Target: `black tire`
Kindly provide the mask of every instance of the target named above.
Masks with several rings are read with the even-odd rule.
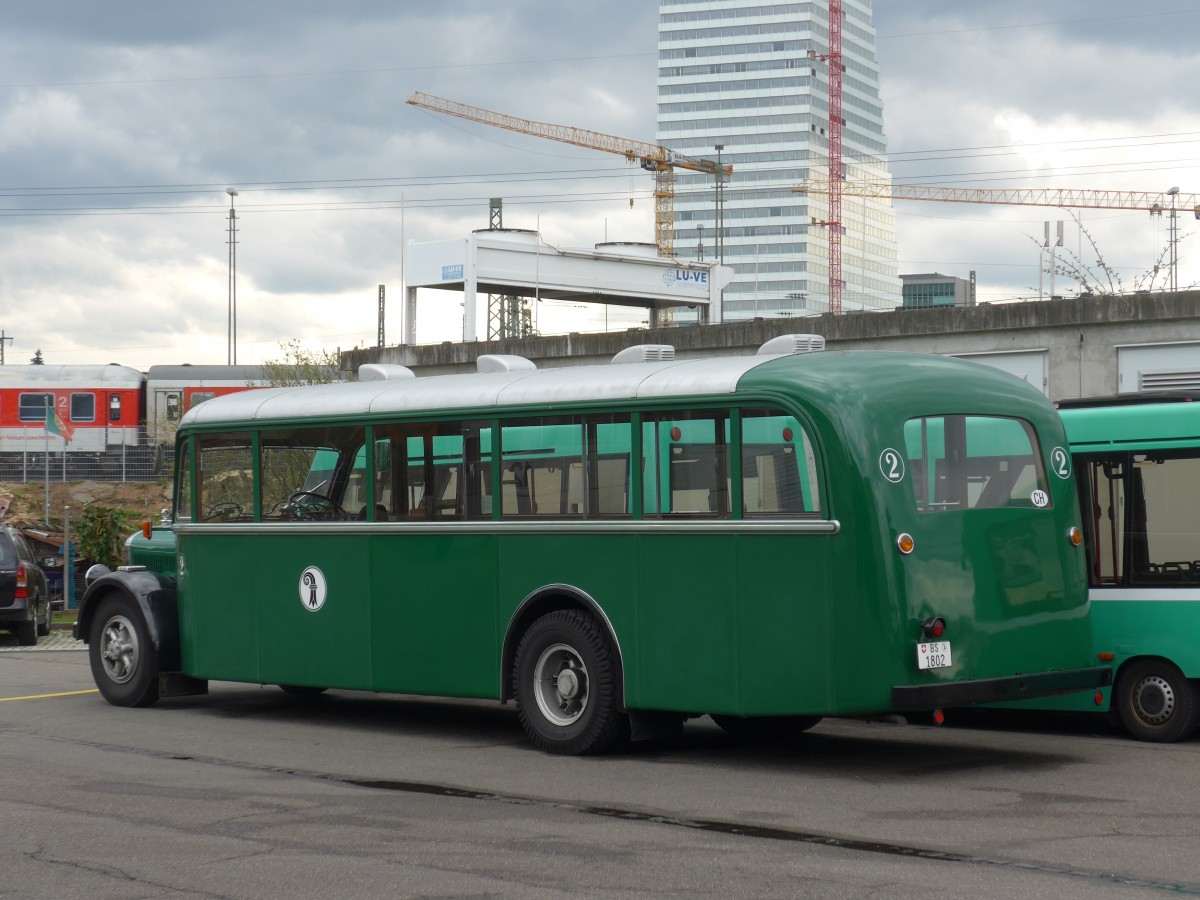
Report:
[[[521,723],[533,744],[545,752],[568,755],[600,754],[629,736],[629,720],[623,706],[622,677],[609,638],[592,616],[577,610],[559,610],[537,619],[523,635],[517,649],[513,673],[513,688]]]
[[[19,646],[36,646],[37,640],[37,623],[33,620],[26,622],[20,622],[13,626],[13,630],[17,638]]]
[[[90,627],[89,658],[95,683],[106,700],[115,706],[140,707],[152,705],[159,698],[158,655],[139,607],[131,598],[120,594],[111,594],[100,601]]]
[[[1114,704],[1124,728],[1136,739],[1151,742],[1173,742],[1188,737],[1200,724],[1197,691],[1176,666],[1164,660],[1149,659],[1135,662],[1123,669],[1114,690]]]
[[[280,684],[279,687],[286,693],[296,696],[315,696],[325,692],[328,688],[300,685]]]
[[[727,715],[711,715],[712,720],[728,734],[739,739],[754,740],[777,740],[790,738],[809,730],[821,721],[822,717],[816,716],[781,716],[747,717]]]

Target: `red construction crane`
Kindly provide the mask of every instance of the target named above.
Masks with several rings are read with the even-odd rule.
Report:
[[[828,0],[828,17],[829,51],[826,55],[809,50],[809,58],[819,59],[827,63],[828,96],[828,214],[828,220],[813,220],[812,224],[825,227],[828,235],[828,311],[835,314],[842,313],[842,193],[840,187],[843,181],[843,103],[842,76],[844,68],[842,57],[842,29],[843,9],[841,0]]]

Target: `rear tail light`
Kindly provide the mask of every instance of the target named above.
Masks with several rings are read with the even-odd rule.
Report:
[[[17,567],[15,597],[17,599],[29,599],[28,582],[28,574],[25,562],[20,562]]]
[[[928,639],[936,640],[941,638],[944,634],[946,630],[946,623],[944,619],[940,617],[927,617],[921,624],[923,635]]]

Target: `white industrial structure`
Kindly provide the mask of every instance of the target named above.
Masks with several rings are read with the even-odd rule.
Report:
[[[468,238],[408,243],[405,248],[405,302],[402,344],[416,345],[417,290],[421,288],[461,292],[463,300],[463,341],[478,341],[480,303],[477,296],[491,294],[643,308],[649,311],[650,327],[657,327],[661,311],[683,307],[697,309],[700,322],[722,323],[721,291],[732,277],[732,270],[713,261],[691,262],[659,257],[654,244],[601,243],[591,250],[569,250],[547,245],[536,231],[487,229],[474,232]]]

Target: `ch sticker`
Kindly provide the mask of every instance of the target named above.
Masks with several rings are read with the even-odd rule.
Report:
[[[327,593],[327,586],[325,577],[320,569],[311,565],[302,572],[299,583],[299,595],[302,603],[307,610],[315,612],[321,609],[326,599]]]

